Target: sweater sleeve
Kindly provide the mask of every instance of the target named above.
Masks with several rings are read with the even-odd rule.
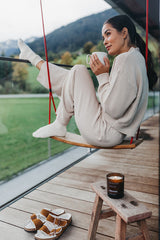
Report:
[[[123,56],[123,58],[121,57],[115,59],[115,63],[113,64],[111,74],[102,74],[98,76],[97,77],[99,84],[98,92],[100,101],[102,106],[102,109],[109,115],[114,119],[118,119],[122,117],[133,102],[135,100],[137,93],[136,73],[135,64],[131,58]]]

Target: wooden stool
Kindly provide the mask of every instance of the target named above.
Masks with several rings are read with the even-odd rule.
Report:
[[[98,225],[99,220],[107,218],[116,215],[116,221],[115,240],[125,240],[126,238],[126,231],[127,223],[131,223],[136,222],[141,230],[141,234],[137,234],[137,235],[128,239],[129,240],[144,240],[142,239],[149,240],[150,238],[145,219],[151,217],[152,213],[152,212],[147,209],[143,204],[139,202],[128,193],[125,190],[124,197],[120,199],[112,199],[108,197],[107,192],[107,187],[105,182],[98,182],[91,185],[92,189],[96,192],[96,195],[94,204],[92,212],[91,220],[88,232],[88,240],[95,240],[96,233]],[[103,202],[103,201],[109,205],[110,209],[106,210],[101,210]]]

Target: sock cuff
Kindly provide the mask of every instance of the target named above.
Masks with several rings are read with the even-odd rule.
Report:
[[[62,123],[61,122],[60,120],[56,118],[56,120],[55,121],[57,126],[61,128],[61,127],[65,127],[67,126]]]
[[[32,60],[31,59],[31,64],[35,66],[41,61],[43,60],[40,56],[36,54]]]

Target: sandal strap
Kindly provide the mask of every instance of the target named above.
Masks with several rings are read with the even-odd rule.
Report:
[[[40,229],[40,231],[42,231],[46,233],[47,234],[51,233],[50,232],[46,225],[43,225]]]
[[[46,219],[48,221],[54,223],[56,219],[56,216],[55,216],[51,214],[50,213]]]
[[[46,221],[40,229],[41,230],[43,231],[45,228],[45,232],[47,232],[47,233],[51,231],[53,228],[57,228],[58,226],[51,222],[47,221]]]
[[[44,222],[40,219],[34,219],[33,221],[35,225],[36,229],[36,230],[41,228]]]
[[[53,209],[52,211],[52,215],[59,216],[65,213],[64,209]]]
[[[56,216],[49,214],[47,218],[46,217],[46,221],[48,221],[62,227],[65,227],[67,224],[67,220],[64,220],[60,218],[57,218]]]
[[[42,209],[40,213],[35,214],[35,213],[32,214],[30,218],[31,218],[31,220],[37,219],[38,218],[42,218],[43,219],[44,218],[45,219],[48,215],[50,212],[49,210],[43,209]]]
[[[44,216],[46,217],[50,214],[48,213],[51,213],[51,210],[49,209],[44,209],[46,208],[42,209],[40,213]]]
[[[70,213],[65,213],[61,215],[58,217],[60,219],[69,221],[72,217]]]
[[[50,213],[53,211],[49,209],[45,209],[45,208],[41,210],[40,213],[33,213],[30,218],[32,219],[30,220],[33,220],[37,218],[39,218],[37,217],[41,215],[44,216],[46,218],[49,214]]]
[[[65,220],[60,219],[56,218],[55,220],[55,224],[59,226],[64,227],[67,225],[67,221]]]
[[[32,219],[30,220],[33,220],[37,218],[37,216],[34,212],[34,214],[32,214],[30,218]]]
[[[49,235],[54,235],[59,236],[61,234],[62,230],[62,228],[60,227],[56,227],[58,228],[54,228],[51,230]]]

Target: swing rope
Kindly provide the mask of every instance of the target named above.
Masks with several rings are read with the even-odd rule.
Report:
[[[42,1],[40,0],[41,15],[42,21],[43,33],[44,45],[45,49],[45,53],[47,68],[48,81],[49,87],[49,125],[51,122],[51,101],[52,101],[55,112],[56,112],[56,108],[55,103],[53,97],[51,83],[50,78],[49,65],[48,61],[47,46],[45,32],[44,21],[43,14]]]

